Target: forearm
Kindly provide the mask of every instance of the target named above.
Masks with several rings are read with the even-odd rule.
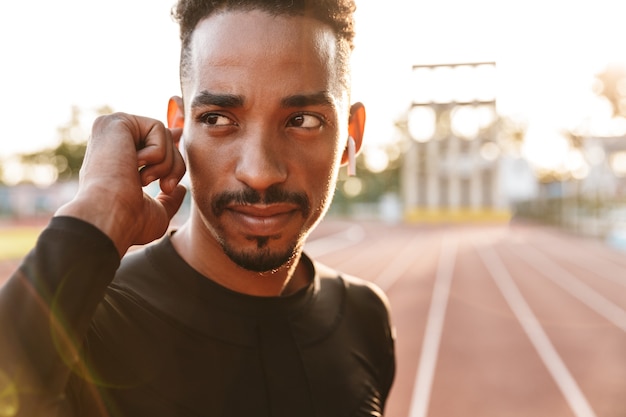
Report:
[[[75,197],[73,200],[59,208],[55,214],[58,217],[69,217],[77,219],[92,225],[109,238],[116,248],[120,258],[125,254],[129,247],[133,245],[134,236],[132,235],[134,219],[122,210],[118,211],[115,207],[123,205],[119,200],[117,196],[108,195],[106,200],[99,198],[99,199]],[[101,195],[107,195],[103,189]]]
[[[38,402],[53,402],[63,394],[71,367],[80,366],[78,351],[98,303],[102,300],[106,288],[112,279],[119,264],[119,255],[111,240],[90,224],[71,218],[55,218],[40,237],[36,246],[24,260],[20,267],[0,290],[0,327],[2,334],[0,341],[0,375],[14,383],[22,405]]]

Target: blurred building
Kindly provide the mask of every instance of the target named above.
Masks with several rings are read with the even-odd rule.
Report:
[[[626,136],[619,136],[615,137],[590,137],[585,139],[583,149],[584,155],[589,167],[588,172],[581,181],[582,193],[589,196],[592,195],[597,197],[602,200],[615,200],[626,199]]]
[[[62,182],[57,182],[45,187],[41,187],[30,183],[24,183],[11,186],[0,186],[0,217],[15,219],[26,218],[49,217],[62,205],[69,201],[73,196],[77,190],[78,185],[76,181],[66,181]]]
[[[406,218],[411,221],[438,221],[509,220],[511,213],[511,200],[529,198],[535,191],[534,185],[536,181],[525,161],[503,156],[499,142],[498,119],[496,108],[495,85],[495,63],[491,62],[436,65],[414,65],[415,97],[407,117],[407,132],[411,139],[404,161],[402,175],[402,192]]]

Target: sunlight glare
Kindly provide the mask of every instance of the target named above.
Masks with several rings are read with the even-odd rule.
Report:
[[[411,90],[413,93],[413,101],[416,103],[430,103],[435,95],[436,89],[436,84],[433,71],[429,68],[418,68],[413,71],[411,79]]]
[[[611,155],[610,160],[610,166],[615,175],[619,177],[626,177],[626,151],[619,151],[621,152],[616,152]]]
[[[362,181],[357,177],[350,177],[343,183],[343,191],[347,196],[352,198],[357,196],[361,193],[363,189],[363,185]]]
[[[386,152],[382,149],[376,147],[374,148],[369,148],[365,154],[365,163],[369,171],[373,173],[378,173],[382,172],[388,168],[389,164],[389,158]]]
[[[450,89],[452,92],[452,100],[459,102],[468,102],[475,99],[475,86],[473,82],[474,69],[473,67],[465,65],[455,68],[449,82]]]
[[[435,112],[431,107],[425,106],[415,106],[409,111],[408,120],[408,128],[410,137],[418,142],[423,143],[431,139],[435,133],[437,128],[436,121],[437,117]]]
[[[473,78],[475,94],[475,99],[482,101],[488,101],[495,100],[496,96],[496,67],[493,65],[478,65],[474,70]]]
[[[474,139],[478,134],[481,128],[481,121],[478,110],[476,106],[468,105],[460,105],[453,108],[450,116],[451,122],[451,127],[454,134],[463,139],[470,140]]]
[[[10,159],[3,161],[2,181],[9,186],[13,186],[19,184],[23,179],[23,169],[18,159],[16,158],[10,158]]]
[[[556,171],[564,169],[567,156],[569,154],[570,146],[568,140],[559,133],[547,128],[540,128],[531,126],[527,133],[526,139],[522,147],[522,154],[529,162],[534,167],[541,170]]]
[[[565,167],[567,171],[571,174],[574,179],[580,180],[586,178],[589,173],[589,166],[581,150],[577,149],[570,149],[567,158],[565,162]]]
[[[443,66],[432,69],[431,71],[433,78],[433,86],[435,89],[431,100],[436,103],[448,103],[453,101],[454,93],[454,83],[449,82],[453,78],[454,72],[452,68],[447,66]]]

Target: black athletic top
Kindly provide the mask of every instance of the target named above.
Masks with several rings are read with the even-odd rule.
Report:
[[[228,290],[193,270],[175,251],[168,237],[126,256],[120,264],[111,240],[89,224],[70,218],[54,218],[20,269],[0,292],[0,323],[12,339],[8,347],[0,341],[0,383],[3,375],[15,378],[22,415],[103,416],[246,416],[298,417],[317,416],[381,416],[394,376],[394,344],[386,297],[372,284],[338,273],[302,257],[314,275],[310,284],[295,294],[283,297],[253,297]]]

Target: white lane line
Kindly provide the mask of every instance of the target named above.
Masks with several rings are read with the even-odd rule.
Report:
[[[587,270],[604,279],[619,285],[626,287],[626,267],[617,263],[610,259],[593,256],[586,252],[577,249],[576,253],[567,252],[558,247],[559,242],[555,241],[553,245],[541,245],[539,248],[537,244],[532,245],[537,249],[546,252],[550,252],[551,256],[561,259]],[[610,271],[606,269],[607,264],[611,266]]]
[[[572,243],[577,250],[584,252],[587,256],[591,255],[595,257],[599,260],[610,264],[622,269],[626,268],[624,253],[623,249],[618,249],[605,242],[598,240],[594,240],[579,238],[575,238],[567,241],[568,244]],[[541,228],[535,231],[535,234],[544,237],[548,244],[553,243],[556,247],[563,246],[563,240],[570,237],[563,237],[562,234],[555,232],[554,230]]]
[[[585,396],[554,347],[534,314],[516,285],[513,279],[493,248],[476,249],[483,262],[533,345],[564,396],[576,417],[592,417],[596,416]]]
[[[585,269],[606,280],[622,286],[626,287],[626,268],[618,264],[612,263],[613,270],[609,272],[605,269],[601,261],[608,262],[612,262],[608,260],[600,260],[600,262],[594,259],[593,265],[584,258],[586,257],[578,256],[567,256],[566,254],[551,252],[553,255],[565,260],[567,262],[572,263],[581,268]]]
[[[409,242],[404,248],[393,260],[388,262],[386,268],[379,273],[375,282],[384,292],[390,289],[393,285],[408,269],[415,261],[417,254],[416,247],[420,241],[424,239],[423,235],[419,234],[409,241]]]
[[[626,332],[626,311],[604,297],[563,268],[535,249],[525,246],[523,251],[519,250],[515,251],[516,256],[521,258],[538,272],[555,283],[585,304],[590,308],[622,330]]]
[[[442,245],[434,288],[428,315],[420,359],[418,365],[416,378],[413,391],[409,417],[426,417],[428,410],[429,402],[444,322],[456,258],[457,242],[444,238]]]
[[[356,225],[352,225],[352,226],[343,231],[334,234],[309,241],[305,245],[305,250],[308,255],[314,258],[352,246],[364,240],[366,234],[362,226]]]

